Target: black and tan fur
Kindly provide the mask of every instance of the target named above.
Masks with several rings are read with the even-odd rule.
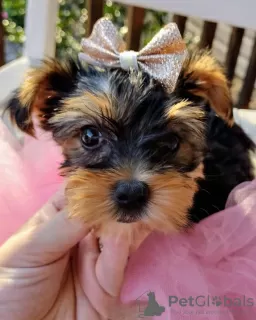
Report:
[[[234,123],[230,93],[227,80],[222,69],[209,52],[200,52],[190,56],[185,63],[173,93],[168,94],[160,84],[149,77],[146,73],[105,68],[99,69],[69,61],[63,64],[54,60],[46,62],[40,67],[32,71],[8,106],[13,120],[23,131],[34,135],[33,115],[37,115],[43,129],[52,132],[53,137],[63,148],[64,160],[61,172],[68,177],[67,196],[71,213],[82,217],[84,221],[93,226],[115,221],[122,223],[139,223],[147,228],[165,231],[180,230],[224,208],[229,193],[239,183],[253,179],[252,168],[248,152],[254,148],[253,142],[248,138],[241,128]],[[113,198],[113,191],[117,182],[131,179],[144,182],[148,186],[149,194],[146,202],[139,208],[131,208],[127,210],[118,207]],[[93,150],[86,150],[81,141],[81,135],[86,125],[95,128],[102,134],[101,146]]]

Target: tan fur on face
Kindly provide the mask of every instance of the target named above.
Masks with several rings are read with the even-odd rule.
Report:
[[[176,172],[168,172],[164,174],[154,175],[147,181],[152,191],[152,199],[151,199],[148,211],[148,216],[145,220],[145,223],[154,229],[164,232],[177,231],[189,225],[188,212],[189,208],[192,206],[194,194],[198,189],[198,185],[194,179],[180,174]]]
[[[72,216],[76,216],[82,219],[89,226],[93,227],[112,221],[115,217],[116,210],[114,204],[111,199],[111,190],[115,183],[121,180],[130,178],[131,174],[127,171],[100,171],[96,172],[88,170],[79,169],[68,178],[68,182],[66,192],[70,212]]]
[[[180,137],[180,144],[179,149],[175,157],[174,162],[181,166],[185,165],[191,162],[195,157],[198,161],[202,160],[203,153],[202,153],[205,142],[205,113],[202,109],[198,107],[193,105],[190,101],[184,100],[174,105],[171,105],[167,110],[166,115],[169,121],[169,128]]]
[[[79,169],[69,177],[66,192],[68,203],[68,208],[71,217],[77,217],[85,222],[88,227],[99,229],[101,234],[108,232],[116,233],[124,230],[129,233],[138,232],[138,230],[158,230],[164,232],[177,231],[189,225],[188,210],[192,206],[194,194],[198,189],[196,179],[202,176],[202,164],[194,171],[194,175],[183,175],[176,172],[168,172],[164,174],[157,174],[139,173],[134,177],[134,173],[129,170],[109,171],[99,172]],[[147,214],[139,222],[125,224],[117,222],[117,208],[111,198],[111,191],[115,183],[119,181],[133,178],[146,182],[149,186],[151,195],[148,207],[146,210]]]
[[[86,92],[82,95],[77,97],[67,98],[64,102],[60,112],[53,117],[50,121],[51,124],[68,121],[72,118],[77,118],[81,117],[85,118],[92,117],[96,118],[99,117],[99,119],[102,115],[108,118],[115,118],[114,112],[114,108],[113,110],[110,99],[108,96],[101,93],[93,94],[89,92]]]
[[[204,111],[200,108],[192,107],[192,102],[191,102],[187,100],[183,100],[170,107],[171,108],[167,109],[167,117],[171,120],[176,119],[174,118],[179,118],[184,120],[193,121],[193,119],[197,119],[199,120],[204,118],[206,116],[205,115]]]
[[[193,132],[195,132],[201,136],[203,134],[204,130],[204,124],[202,121],[205,117],[205,113],[201,108],[193,106],[191,102],[186,100],[184,100],[172,106],[168,109],[167,110],[167,116],[170,121],[170,126],[174,127],[176,124],[178,125],[182,122],[186,123],[186,126],[190,128]]]
[[[223,70],[217,62],[210,53],[205,51],[200,53],[196,54],[188,59],[184,64],[183,69],[183,77],[190,82],[195,84],[195,88],[191,89],[190,88],[190,92],[207,100],[218,115],[224,119],[229,125],[233,124],[232,102],[230,90],[228,84],[228,82]],[[187,80],[183,80],[186,82]]]

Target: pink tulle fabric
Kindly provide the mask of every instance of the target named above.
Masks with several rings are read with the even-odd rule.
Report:
[[[162,314],[154,316],[154,320],[194,320],[216,319],[221,320],[252,320],[256,318],[256,180],[249,183],[244,183],[233,190],[227,202],[226,209],[204,220],[193,229],[186,233],[173,236],[166,236],[156,233],[149,236],[131,257],[128,264],[121,298],[124,303],[137,301],[138,313],[136,318],[147,318],[140,306],[140,301],[151,301],[150,306],[154,305],[153,310],[157,310],[156,301],[162,308]],[[26,220],[36,212],[58,188],[62,181],[58,174],[58,167],[61,161],[61,154],[59,149],[46,133],[39,132],[37,140],[27,137],[22,148],[15,140],[4,125],[0,122],[0,244],[19,228]],[[147,294],[152,291],[155,297],[152,302]]]
[[[62,179],[58,174],[58,167],[61,161],[61,152],[48,135],[38,130],[38,139],[26,136],[23,146],[14,138],[3,122],[0,121],[0,244],[5,240],[13,233],[46,202],[49,197],[57,191]]]

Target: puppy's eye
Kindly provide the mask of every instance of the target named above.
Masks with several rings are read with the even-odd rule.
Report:
[[[100,131],[99,133],[99,130],[93,127],[89,127],[89,126],[83,128],[81,134],[81,140],[84,147],[88,149],[94,149],[100,146],[102,141],[102,135]]]
[[[166,151],[173,152],[173,153],[177,151],[179,147],[179,139],[176,135],[172,135],[168,137],[166,137],[165,141],[162,141],[160,145],[161,147],[166,149]]]

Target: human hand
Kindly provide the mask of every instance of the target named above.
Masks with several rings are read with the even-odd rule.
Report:
[[[79,220],[69,218],[64,208],[64,197],[61,192],[51,200],[0,248],[0,320],[25,320],[29,319],[44,320],[57,319],[64,320],[84,320],[121,319],[118,315],[118,298],[122,283],[129,252],[129,247],[125,239],[121,235],[116,239],[104,239],[104,250],[100,253],[98,249],[97,240],[92,232]],[[124,319],[135,319],[128,316]]]

